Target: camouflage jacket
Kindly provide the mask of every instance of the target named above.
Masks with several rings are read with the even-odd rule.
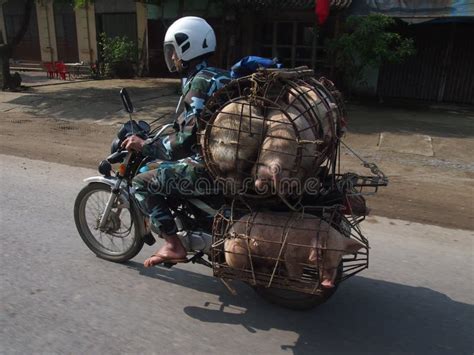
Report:
[[[184,110],[174,123],[175,132],[159,140],[152,141],[152,140],[146,142],[143,148],[143,153],[148,156],[159,159],[176,160],[191,156],[197,153],[195,146],[197,142],[196,135],[198,125],[199,117],[207,101],[213,93],[225,85],[230,82],[230,72],[212,67],[208,67],[206,61],[197,66],[193,73],[185,80],[182,90],[182,101],[184,104]]]

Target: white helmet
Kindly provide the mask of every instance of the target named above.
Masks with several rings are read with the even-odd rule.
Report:
[[[173,54],[182,61],[189,61],[200,56],[214,52],[216,45],[216,39],[215,34],[211,26],[203,19],[197,17],[190,16],[183,17],[175,21],[167,30],[164,41],[164,53],[166,63],[170,72],[175,72],[177,69],[172,59]]]

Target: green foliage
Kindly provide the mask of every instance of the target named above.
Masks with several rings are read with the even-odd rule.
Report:
[[[90,4],[91,0],[73,0],[75,8],[76,6],[76,8],[85,7],[89,2]]]
[[[64,3],[69,4],[75,7],[76,8],[82,8],[89,4],[93,3],[95,1],[93,0],[53,0],[57,3]]]
[[[128,77],[133,76],[134,72],[133,65],[137,62],[138,52],[136,45],[133,41],[129,40],[126,36],[110,38],[105,33],[101,33],[99,37],[99,47],[100,53],[104,67],[104,72],[105,76],[111,76]]]
[[[349,89],[362,82],[363,73],[368,68],[376,68],[386,62],[399,63],[415,53],[414,40],[409,38],[403,38],[399,33],[393,32],[389,29],[396,23],[393,18],[380,14],[372,14],[363,17],[355,16],[349,16],[346,21],[344,33],[337,38],[329,41],[328,48],[337,68],[343,72]]]
[[[162,5],[163,0],[138,0],[138,2],[140,2],[148,4],[158,5],[158,6]]]

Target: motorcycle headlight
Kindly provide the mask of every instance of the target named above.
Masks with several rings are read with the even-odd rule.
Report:
[[[99,173],[107,177],[110,177],[112,168],[111,164],[106,160],[102,160],[104,161],[101,161],[98,167],[98,169]]]

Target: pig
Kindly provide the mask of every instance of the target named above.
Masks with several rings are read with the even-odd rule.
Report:
[[[301,192],[301,188],[306,178],[318,176],[319,167],[325,160],[330,143],[335,138],[334,127],[334,113],[328,111],[315,89],[308,85],[300,85],[299,87],[289,89],[287,93],[277,102],[287,115],[280,110],[269,110],[266,119],[267,125],[266,134],[261,147],[259,158],[253,169],[253,175],[255,179],[255,188],[262,193],[268,193],[272,186],[278,194],[285,195],[291,191]],[[297,166],[296,159],[300,154],[302,158]],[[288,179],[291,175],[295,179]],[[329,107],[334,104],[328,103]]]
[[[292,88],[288,91],[286,99],[289,105],[297,109],[307,119],[308,123],[312,123],[316,117],[318,120],[318,125],[317,129],[320,129],[322,134],[317,137],[326,142],[334,138],[335,134],[335,128],[337,117],[337,108],[335,103],[329,101],[327,96],[322,97],[315,88],[308,84],[303,84],[296,88]]]
[[[300,279],[305,265],[314,267],[319,269],[320,277],[320,285],[325,288],[331,288],[335,286],[335,279],[337,275],[337,271],[343,255],[356,253],[359,249],[364,247],[361,243],[345,237],[326,222],[316,216],[308,215],[302,216],[284,212],[259,212],[246,215],[233,224],[229,232],[229,238],[224,242],[225,259],[227,264],[232,268],[250,270],[250,254],[255,271],[272,273],[278,255],[290,278]],[[318,248],[323,248],[321,266],[318,259]],[[285,246],[280,256],[281,244],[286,236]]]
[[[201,136],[201,142],[202,146],[208,149],[212,159],[218,170],[223,178],[241,179],[245,175],[250,176],[251,169],[257,158],[259,148],[263,139],[263,116],[259,114],[258,109],[244,100],[239,100],[226,104],[217,115],[214,121],[205,129],[210,130],[207,136],[208,142],[205,141],[205,135]]]
[[[322,159],[318,159],[321,155],[318,150],[318,138],[311,129],[305,129],[309,126],[304,116],[295,107],[288,107],[286,111],[286,116],[281,110],[270,110],[266,117],[267,127],[265,136],[260,149],[258,160],[253,170],[253,174],[255,178],[255,186],[258,191],[262,192],[269,191],[269,182],[274,187],[277,193],[285,195],[290,191],[297,191],[297,183],[301,187],[303,182],[306,178],[315,174]],[[297,164],[296,159],[301,154],[301,161]]]
[[[255,186],[259,192],[263,192],[265,187],[272,183],[275,188],[280,192],[280,183],[283,178],[290,177],[290,173],[293,168],[298,149],[295,132],[287,116],[279,110],[271,110],[267,113],[266,120],[266,133],[260,149],[260,154],[252,172],[255,177]]]

